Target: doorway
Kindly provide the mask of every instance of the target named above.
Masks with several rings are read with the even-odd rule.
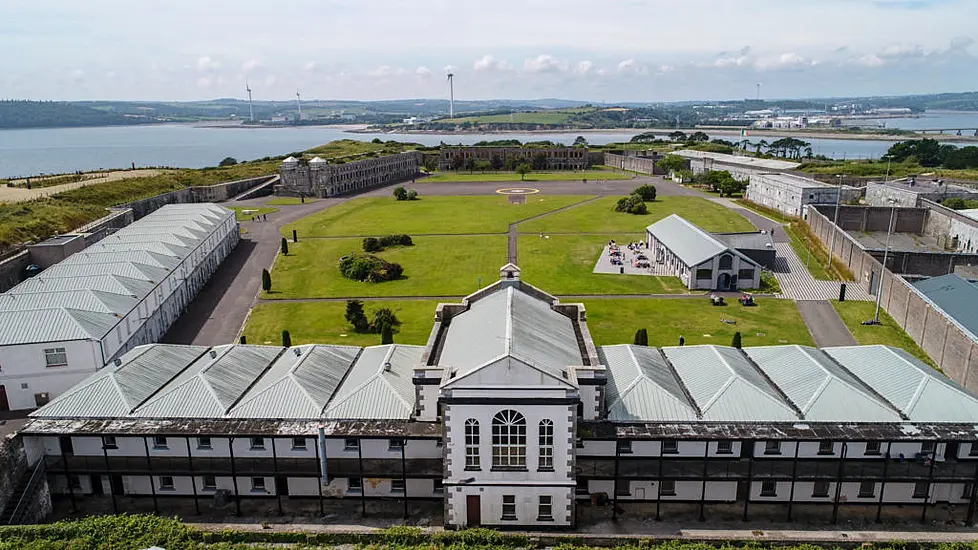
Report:
[[[121,475],[110,475],[110,481],[111,491],[113,495],[124,495],[125,492],[124,489],[123,479]]]
[[[91,475],[90,480],[92,488],[92,495],[104,495],[104,489],[102,477],[101,475]]]
[[[282,496],[288,496],[289,492],[288,477],[275,477],[275,486],[276,494]]]
[[[481,524],[481,501],[479,495],[468,495],[466,498],[466,508],[467,518],[466,527],[479,527]]]
[[[10,410],[9,403],[6,392],[6,389],[4,385],[0,384],[0,412],[8,411]]]
[[[73,455],[73,445],[72,440],[70,436],[59,436],[59,444],[63,454],[68,456]]]
[[[717,286],[718,290],[729,290],[731,283],[731,276],[727,273],[722,273],[718,278],[717,282]]]

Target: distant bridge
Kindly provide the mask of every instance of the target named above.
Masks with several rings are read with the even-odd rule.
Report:
[[[969,133],[973,132],[972,136],[978,137],[978,128],[974,127],[970,127],[968,128],[941,128],[919,129],[914,129],[912,130],[918,133],[925,134],[931,133],[938,134],[944,134],[947,132],[956,132],[956,135],[962,136],[964,132]]]

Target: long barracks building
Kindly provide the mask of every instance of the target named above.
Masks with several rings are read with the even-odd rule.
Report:
[[[427,346],[390,345],[365,348],[313,345],[288,348],[245,345],[207,347],[156,345],[139,347],[34,413],[23,432],[29,458],[45,468],[51,491],[91,510],[99,503],[112,509],[167,508],[176,498],[201,510],[224,501],[238,513],[262,503],[269,510],[303,506],[312,510],[345,506],[364,511],[376,503],[442,509],[445,526],[550,526],[569,529],[588,519],[626,513],[659,518],[773,515],[776,519],[907,516],[936,518],[940,512],[970,523],[974,518],[978,469],[978,398],[901,350],[880,346],[817,349],[800,346],[737,348],[710,346],[659,348],[624,345],[595,348],[588,330],[584,306],[564,303],[521,281],[518,267],[506,265],[499,281],[456,304],[440,304]]]

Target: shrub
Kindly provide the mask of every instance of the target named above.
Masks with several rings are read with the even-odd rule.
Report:
[[[648,346],[648,336],[647,329],[643,328],[637,331],[635,335],[634,344],[642,346]]]
[[[284,255],[288,255],[289,251],[288,243],[286,238],[282,236],[281,243],[281,253]]]
[[[359,300],[348,300],[347,303],[345,315],[345,319],[353,326],[355,331],[359,333],[366,332],[369,330],[369,321],[364,311],[363,302]]]
[[[394,246],[413,246],[413,240],[409,235],[403,234],[394,234],[378,238],[372,237],[367,237],[363,239],[362,244],[364,252],[380,252],[387,248]]]
[[[219,167],[223,167],[232,166],[238,164],[238,162],[235,158],[231,157],[226,157],[220,161],[219,166]]]
[[[392,326],[386,324],[382,326],[381,333],[381,345],[386,345],[394,343]]]
[[[292,343],[290,333],[288,330],[282,330],[282,347],[291,347]]]
[[[641,197],[643,201],[653,201],[656,199],[657,191],[653,185],[646,184],[636,188],[632,193]]]
[[[393,195],[397,201],[401,201],[408,200],[408,193],[406,189],[402,186],[397,186],[393,191]]]
[[[374,319],[371,328],[374,332],[382,333],[384,327],[392,327],[399,326],[401,323],[394,312],[389,308],[380,308],[374,314]]]
[[[419,195],[416,189],[411,189],[407,191],[407,195],[406,200],[412,201],[414,200],[418,200]]]
[[[362,247],[365,252],[378,252],[382,251],[384,247],[381,245],[380,240],[374,237],[365,237],[362,242]]]
[[[619,200],[615,208],[616,213],[617,212],[629,213],[639,215],[643,215],[647,214],[647,206],[639,195],[634,194],[627,197],[625,197]]]
[[[738,331],[734,333],[731,344],[732,347],[740,349],[742,346],[742,337],[741,332]]]
[[[379,282],[395,280],[401,277],[404,269],[398,264],[386,261],[374,255],[357,253],[341,258],[339,266],[342,275],[349,279],[364,282]]]
[[[266,269],[262,269],[262,288],[266,293],[271,291],[272,285],[271,277],[269,271]]]

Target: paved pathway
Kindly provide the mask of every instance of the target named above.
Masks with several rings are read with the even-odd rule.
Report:
[[[797,255],[789,243],[774,243],[777,254],[776,265],[773,271],[782,288],[782,297],[787,299],[802,300],[829,300],[838,299],[842,282],[817,280],[812,276],[803,262]],[[847,282],[846,299],[868,301],[875,300],[858,282]]]
[[[800,313],[818,347],[844,346],[857,345],[857,342],[831,303],[825,300],[801,300],[796,302]]]

